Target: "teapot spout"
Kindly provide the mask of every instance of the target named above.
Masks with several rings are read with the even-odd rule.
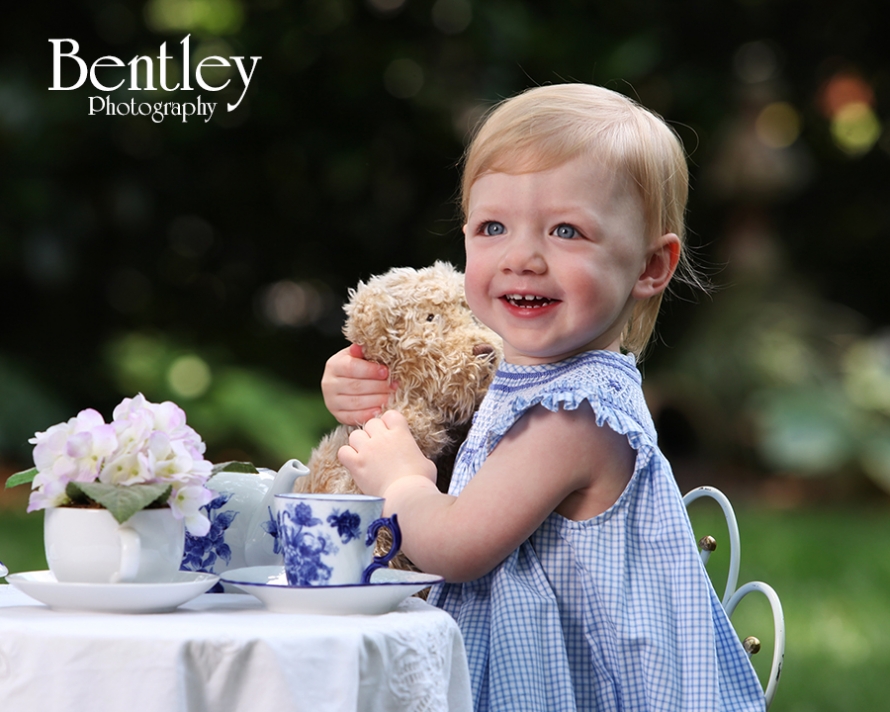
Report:
[[[275,495],[293,491],[294,484],[298,478],[308,476],[310,470],[296,458],[285,462],[274,477],[260,504],[259,511],[254,512],[254,519],[253,524],[258,525],[270,518],[270,512],[274,510],[274,499]]]
[[[292,491],[295,483],[298,478],[308,476],[310,471],[304,464],[297,459],[292,459],[283,464],[277,474],[270,490],[266,496],[271,502],[274,495]]]

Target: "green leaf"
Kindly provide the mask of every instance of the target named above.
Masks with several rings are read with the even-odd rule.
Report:
[[[77,490],[99,504],[106,508],[119,523],[123,523],[135,513],[154,503],[168,498],[173,486],[163,483],[138,484],[130,485],[116,485],[97,482],[89,483],[69,483],[66,492],[72,500],[78,501],[69,489]]]
[[[13,474],[7,480],[5,486],[7,488],[17,486],[22,484],[31,483],[38,473],[39,471],[35,466],[33,468]]]
[[[211,476],[223,472],[248,473],[254,474],[258,472],[257,468],[250,462],[229,461],[222,463],[216,464],[213,466]]]
[[[88,505],[92,503],[92,501],[83,491],[80,487],[80,483],[74,482],[69,482],[66,486],[65,493],[71,503],[78,505]]]

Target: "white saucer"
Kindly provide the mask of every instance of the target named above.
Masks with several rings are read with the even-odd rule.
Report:
[[[51,571],[35,571],[7,575],[7,582],[22,592],[54,609],[120,613],[155,613],[171,611],[208,590],[218,581],[218,575],[179,571],[173,581],[161,583],[128,583],[106,584],[58,582]]]
[[[433,584],[443,582],[442,577],[420,573],[386,568],[375,571],[371,577],[371,583],[333,586],[290,587],[287,583],[283,566],[256,566],[229,570],[221,574],[221,581],[235,586],[259,598],[270,611],[286,613],[326,614],[331,615],[362,614],[370,615],[386,613],[393,610],[407,597]]]

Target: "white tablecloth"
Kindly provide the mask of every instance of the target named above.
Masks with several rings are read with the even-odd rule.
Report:
[[[450,616],[416,598],[409,598],[394,612],[379,616],[323,616],[271,613],[253,596],[236,594],[204,594],[171,613],[134,615],[54,611],[7,585],[0,585],[0,711],[7,712],[263,712],[367,710],[377,712],[471,710],[466,654],[458,628]]]

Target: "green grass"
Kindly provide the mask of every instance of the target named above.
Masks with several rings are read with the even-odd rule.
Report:
[[[43,545],[43,512],[37,512],[26,514],[24,506],[19,510],[8,509],[0,507],[0,559],[11,573],[23,571],[42,570],[47,568]]]
[[[740,509],[737,513],[741,535],[741,567],[739,585],[752,580],[763,580],[777,590],[783,604],[786,630],[785,662],[778,691],[770,712],[877,711],[888,710],[887,677],[890,666],[890,512],[885,508],[829,508],[784,511]],[[752,594],[741,603],[732,621],[742,637],[754,634],[764,642],[764,648],[752,661],[764,681],[772,658],[772,616],[765,598]],[[728,540],[722,522],[713,517],[709,503],[695,502],[689,510],[698,536],[711,533],[719,542],[708,569],[721,596],[726,578]]]
[[[740,583],[762,579],[778,590],[785,614],[787,636],[785,660],[781,681],[771,712],[876,712],[887,709],[887,679],[890,668],[890,512],[885,508],[806,509],[785,511],[739,508],[738,515],[742,544]],[[47,568],[42,545],[42,513],[24,514],[24,503],[11,508],[8,493],[0,493],[0,558],[12,572]],[[751,595],[739,606],[733,620],[741,636],[757,635],[765,647],[753,660],[763,680],[771,662],[772,617],[765,599]],[[708,567],[721,596],[726,574],[728,541],[722,521],[711,502],[695,502],[690,509],[697,535],[712,534],[719,541]]]

